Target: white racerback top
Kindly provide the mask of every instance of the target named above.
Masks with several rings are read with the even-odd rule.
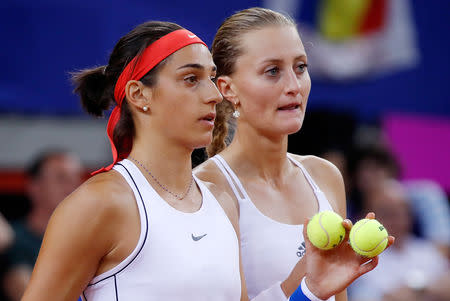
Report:
[[[202,194],[202,204],[200,209],[193,213],[186,213],[175,209],[160,197],[137,167],[130,161],[125,159],[114,166],[114,170],[118,171],[125,179],[132,189],[138,206],[141,227],[139,240],[135,248],[129,256],[114,268],[92,279],[82,294],[83,301],[141,301],[162,300],[225,301],[240,300],[241,288],[239,265],[239,249],[237,235],[231,223],[220,205],[212,194],[202,182],[194,178]]]
[[[225,160],[219,154],[211,158],[219,168],[226,178],[239,203],[240,209],[239,221],[240,225],[241,247],[241,252],[243,267],[249,298],[251,299],[277,282],[283,281],[287,278],[298,261],[305,253],[305,243],[303,235],[303,224],[299,225],[286,224],[273,220],[258,210],[247,193],[239,179]],[[292,155],[288,154],[290,161],[300,168],[303,174],[313,190],[317,200],[319,211],[333,210],[325,195],[316,184],[310,175],[300,162],[294,159]],[[328,300],[334,300],[333,296]]]

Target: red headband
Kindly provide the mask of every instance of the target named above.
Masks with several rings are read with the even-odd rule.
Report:
[[[113,163],[110,165],[92,173],[93,175],[101,172],[110,170],[118,161],[127,157],[128,157],[129,153],[118,153],[117,149],[113,141],[113,135],[114,129],[120,118],[121,112],[121,105],[126,93],[125,87],[129,80],[139,80],[145,75],[154,67],[163,60],[178,50],[191,44],[198,43],[206,45],[203,41],[190,31],[184,29],[180,29],[172,32],[159,39],[147,47],[142,54],[142,55],[134,57],[127,65],[122,72],[117,81],[114,92],[114,95],[117,105],[113,110],[110,116],[107,127],[107,133],[111,146],[113,157]],[[131,141],[127,141],[125,143],[131,143]]]

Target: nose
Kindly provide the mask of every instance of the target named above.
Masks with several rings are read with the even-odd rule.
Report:
[[[285,80],[285,84],[286,94],[289,95],[296,96],[300,93],[301,89],[300,79],[297,74],[294,70],[290,70],[286,75]]]
[[[208,88],[206,97],[205,98],[205,103],[209,103],[214,104],[214,105],[219,103],[223,100],[223,96],[222,95],[217,88],[217,86],[212,82],[210,82],[210,84]]]

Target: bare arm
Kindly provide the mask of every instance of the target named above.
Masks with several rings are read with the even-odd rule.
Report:
[[[335,294],[337,301],[346,301],[347,297],[346,288],[357,278],[375,268],[378,263],[378,256],[370,259],[361,256],[355,253],[348,242],[348,238],[352,225],[351,220],[344,220],[343,224],[346,229],[346,236],[343,242],[339,246],[334,249],[327,251],[320,250],[314,247],[309,241],[306,234],[306,222],[304,229],[304,235],[307,248],[307,268],[306,277],[308,286],[312,292],[322,299],[326,299]],[[327,161],[316,157],[309,156],[303,162],[306,167],[326,195],[334,210],[346,219],[346,203],[344,183],[341,175],[339,171],[334,165]],[[394,242],[394,237],[390,236],[388,239],[388,247]],[[375,214],[369,212],[365,218],[375,218]]]
[[[29,283],[22,300],[38,301],[42,300],[69,301],[77,300],[83,290],[95,274],[103,257],[115,247],[114,225],[110,221],[120,217],[116,203],[111,198],[111,190],[106,181],[95,181],[85,184],[62,202],[53,213],[46,230],[40,252]]]

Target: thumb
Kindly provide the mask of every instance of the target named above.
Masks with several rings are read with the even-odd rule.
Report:
[[[306,250],[310,250],[314,247],[313,246],[308,237],[307,232],[307,227],[310,220],[310,218],[305,218],[303,230],[303,235],[305,243],[306,249]]]

